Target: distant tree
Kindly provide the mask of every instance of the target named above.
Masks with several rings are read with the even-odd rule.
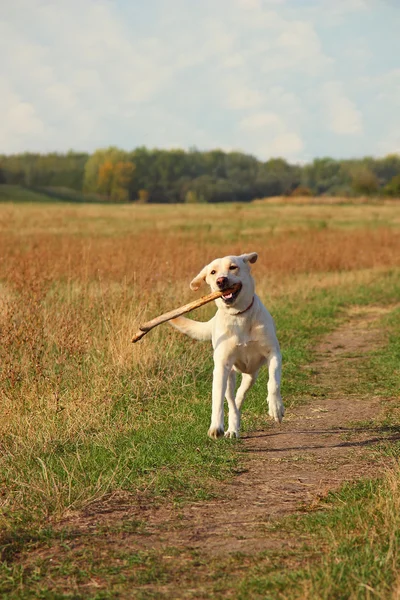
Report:
[[[199,196],[197,192],[192,190],[188,190],[186,193],[185,198],[185,202],[189,204],[192,204],[202,202],[203,200],[201,196]]]
[[[135,169],[135,165],[128,161],[119,161],[114,165],[113,178],[113,183],[111,193],[111,199],[119,201],[129,201],[129,191],[130,183],[132,179]]]
[[[217,149],[209,151],[203,153],[203,163],[205,171],[207,174],[214,178],[224,178],[227,176],[226,171],[227,155],[221,150]]]
[[[379,182],[377,177],[372,170],[365,166],[358,166],[354,168],[351,174],[352,179],[351,184],[352,188],[356,194],[364,194],[369,195],[373,194],[377,192],[379,187]]]
[[[88,154],[82,153],[69,152],[66,154],[60,154],[56,153],[42,154],[26,153],[0,157],[2,164],[4,178],[6,183],[37,187],[52,186],[59,186],[68,187],[78,190],[82,189],[84,166],[88,158]]]
[[[97,150],[88,160],[85,165],[84,186],[85,191],[99,193],[104,195],[108,198],[117,201],[125,201],[130,200],[132,188],[132,182],[134,178],[135,166],[131,160],[128,153],[115,147]]]
[[[259,161],[253,156],[237,152],[231,152],[225,155],[225,178],[243,187],[253,185],[258,173],[259,167]]]
[[[121,161],[114,163],[109,160],[107,160],[100,165],[98,172],[98,178],[96,191],[107,196],[107,198],[117,201],[127,201],[129,198],[129,186],[135,167],[131,162],[125,161]]]
[[[138,192],[138,203],[143,204],[148,203],[149,199],[149,193],[148,191],[144,189],[140,189]]]
[[[84,172],[84,190],[91,192],[98,192],[99,174],[100,167],[105,163],[110,163],[114,165],[119,162],[129,161],[129,157],[128,153],[115,147],[106,148],[97,150],[90,156],[85,165]]]
[[[313,196],[313,192],[312,191],[309,187],[300,185],[294,189],[291,193],[290,195],[296,197],[309,197]]]
[[[238,201],[240,196],[241,188],[239,184],[234,181],[227,179],[220,178],[216,180],[211,187],[210,192],[210,202],[227,202]]]
[[[400,174],[395,176],[386,185],[383,189],[383,193],[388,196],[400,198]]]
[[[97,183],[94,191],[98,192],[110,198],[112,193],[114,174],[114,165],[110,160],[106,160],[106,161],[99,165],[97,176]]]
[[[316,159],[310,164],[303,166],[301,179],[303,185],[311,189],[316,195],[325,194],[342,185],[349,181],[349,177],[345,170],[343,170],[341,163],[330,158],[326,157],[327,158]]]
[[[153,177],[153,156],[151,151],[144,147],[139,147],[129,154],[129,158],[135,165],[135,177],[132,186],[133,197],[138,197],[139,190],[144,189],[150,194],[152,188],[155,184]]]
[[[263,163],[253,156],[239,152],[225,152],[219,149],[202,152],[193,147],[190,151],[150,149],[141,146],[130,152],[114,147],[98,149],[91,155],[76,152],[40,154],[28,153],[7,156],[0,155],[2,178],[6,183],[39,188],[67,188],[62,191],[70,195],[71,190],[99,193],[108,198],[118,200],[136,199],[140,202],[166,202],[171,203],[192,201],[203,202],[250,201],[257,197],[280,195],[289,195],[300,186],[308,188],[316,195],[326,194],[347,195],[381,193],[391,193],[393,179],[400,174],[400,156],[394,154],[381,158],[366,157],[361,159],[337,160],[327,157],[317,159],[303,166],[290,164],[282,158],[273,158]],[[146,190],[145,197],[140,190]]]
[[[281,158],[276,158],[260,164],[256,178],[253,184],[255,193],[253,197],[276,196],[288,194],[300,184],[301,178],[301,167],[291,165]]]
[[[390,182],[395,177],[400,174],[400,156],[395,154],[391,154],[383,158],[374,160],[373,169],[379,180],[380,185],[384,186]]]
[[[202,175],[192,180],[190,189],[195,195],[197,202],[208,202],[212,201],[214,190],[215,179],[209,175]]]

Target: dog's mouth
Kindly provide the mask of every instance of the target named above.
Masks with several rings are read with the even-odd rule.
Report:
[[[242,288],[242,283],[238,283],[234,285],[230,285],[225,292],[222,289],[222,300],[228,305],[233,304],[237,298]]]

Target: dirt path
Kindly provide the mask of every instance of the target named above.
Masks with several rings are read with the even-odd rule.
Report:
[[[145,531],[130,534],[129,543],[132,548],[145,549],[156,548],[207,549],[207,553],[224,554],[234,552],[253,553],[290,544],[290,540],[265,534],[265,525],[278,518],[315,505],[327,492],[350,480],[365,476],[375,476],[379,469],[378,458],[369,450],[384,440],[398,439],[399,435],[371,423],[383,411],[382,404],[378,399],[344,393],[356,376],[360,358],[383,342],[376,323],[385,311],[379,307],[353,309],[345,323],[323,340],[317,349],[317,361],[309,367],[310,375],[324,393],[314,402],[298,408],[287,410],[287,416],[282,425],[255,432],[243,439],[244,464],[246,468],[228,483],[220,484],[220,498],[215,501],[198,503],[179,508],[162,506],[158,508],[148,507],[116,506],[112,499],[109,506],[94,507],[77,521],[63,523],[86,532],[101,522],[107,523],[134,517],[145,524]]]

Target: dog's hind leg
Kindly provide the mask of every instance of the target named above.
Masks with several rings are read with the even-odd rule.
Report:
[[[256,373],[250,374],[246,373],[242,373],[241,383],[239,387],[237,392],[235,401],[238,411],[240,412],[243,403],[247,393],[252,386],[256,381],[258,374],[258,370]]]
[[[229,413],[228,430],[225,434],[225,437],[232,438],[239,437],[240,419],[240,412],[237,407],[235,399],[236,372],[232,369],[229,375],[227,384],[226,397],[228,403],[229,409]]]
[[[268,357],[269,380],[268,381],[268,397],[267,399],[269,407],[269,415],[274,418],[275,421],[281,422],[284,415],[284,406],[281,397],[280,391],[281,371],[282,359],[279,351],[272,352]]]
[[[236,378],[235,373],[233,369],[228,380],[228,385],[226,397],[229,405],[229,423],[228,430],[225,434],[225,437],[233,438],[234,437],[238,438],[239,436],[241,412],[241,407],[248,391],[257,379],[257,372],[254,374],[249,374],[243,373],[241,383],[236,394],[236,399],[235,396],[235,382]]]

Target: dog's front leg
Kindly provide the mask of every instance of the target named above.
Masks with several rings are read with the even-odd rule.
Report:
[[[269,378],[268,383],[268,397],[267,399],[269,407],[269,415],[275,419],[275,421],[281,422],[284,415],[284,406],[282,400],[280,391],[281,373],[282,361],[279,349],[270,353],[268,357]]]
[[[224,401],[227,385],[228,378],[232,368],[232,364],[226,360],[222,360],[218,356],[214,356],[214,365],[212,391],[212,409],[211,424],[208,433],[208,437],[215,439],[224,435]]]

